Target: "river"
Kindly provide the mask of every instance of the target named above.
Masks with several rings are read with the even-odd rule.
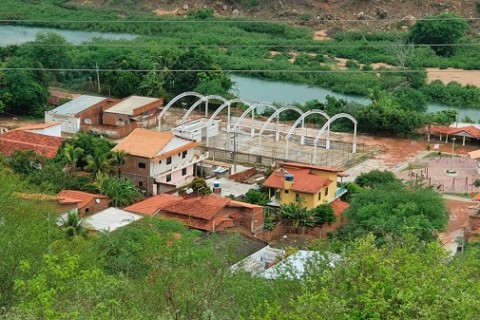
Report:
[[[0,25],[0,47],[4,47],[8,45],[20,44],[26,42],[35,40],[36,34],[40,32],[53,32],[64,36],[67,41],[74,44],[79,44],[83,42],[91,40],[94,38],[100,38],[116,40],[124,39],[127,40],[131,40],[137,38],[137,35],[132,34],[110,33],[87,31],[64,30],[51,28],[23,26]]]
[[[270,103],[276,102],[282,104],[287,104],[298,103],[303,104],[308,101],[316,99],[323,102],[326,101],[326,97],[330,96],[351,102],[355,102],[366,106],[371,101],[366,97],[337,93],[325,88],[296,83],[292,83],[281,81],[267,80],[249,77],[234,75],[231,78],[234,83],[233,93],[242,99],[253,101],[265,102]],[[476,122],[480,121],[480,110],[476,109],[460,109],[446,105],[435,103],[428,103],[427,108],[428,112],[435,112],[443,110],[454,110],[458,111],[460,120],[467,116]]]

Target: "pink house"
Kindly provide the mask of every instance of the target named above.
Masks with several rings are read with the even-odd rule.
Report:
[[[137,187],[143,192],[148,195],[154,195],[170,191],[188,184],[192,181],[197,163],[206,159],[209,154],[194,150],[198,143],[194,141],[176,136],[170,132],[159,132],[141,128],[137,128],[128,136],[112,149],[112,151],[124,151],[127,155],[125,163],[121,168],[121,175],[126,178],[132,180]]]

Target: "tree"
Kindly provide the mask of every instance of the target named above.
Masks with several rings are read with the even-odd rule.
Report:
[[[378,186],[368,191],[356,195],[352,200],[349,208],[343,213],[349,222],[341,231],[341,235],[347,238],[359,238],[371,233],[381,242],[388,236],[400,238],[407,234],[411,234],[424,241],[430,241],[436,238],[436,232],[443,229],[448,221],[448,211],[440,194],[430,189],[424,189],[420,188],[408,190],[401,186],[391,184],[384,186]]]
[[[143,199],[143,195],[137,187],[129,180],[117,177],[109,177],[101,180],[99,187],[101,193],[109,197],[110,201],[110,205],[116,207],[124,207]]]
[[[393,172],[385,170],[381,171],[382,170],[370,170],[372,171],[362,173],[355,179],[355,183],[360,187],[369,188],[373,189],[379,187],[393,184],[397,185],[401,185],[401,180],[398,179]]]
[[[81,219],[78,213],[78,210],[74,209],[67,213],[66,219],[63,219],[62,224],[62,228],[64,231],[68,239],[71,239],[76,236],[83,235],[81,236],[86,236],[87,233],[86,230],[82,224],[83,223],[83,219]]]
[[[267,195],[256,189],[251,188],[253,189],[248,190],[246,194],[245,195],[244,201],[248,203],[262,205],[266,205],[266,204],[271,201],[269,200]]]
[[[38,115],[43,113],[44,109],[49,97],[48,86],[48,80],[44,71],[41,70],[42,66],[38,63],[25,58],[14,57],[8,60],[4,66],[13,69],[3,71],[0,75],[0,96],[5,107],[5,111],[16,114]],[[36,68],[36,71],[14,69],[16,68]]]
[[[27,175],[31,174],[39,170],[46,164],[47,160],[45,157],[38,155],[32,150],[16,150],[12,152],[12,153],[8,162],[13,171],[18,174]]]
[[[104,178],[109,177],[113,170],[112,163],[111,165],[111,160],[108,153],[102,154],[88,155],[84,158],[87,164],[83,169],[91,173],[91,175],[97,182],[102,180]]]
[[[118,151],[111,151],[110,155],[112,156],[110,158],[112,166],[116,167],[117,175],[117,177],[120,177],[121,173],[121,167],[125,162],[126,158],[126,154],[125,152],[121,150],[116,150]]]
[[[193,194],[206,195],[211,194],[212,192],[211,188],[209,187],[204,179],[200,177],[194,177],[191,183],[179,189],[179,194],[184,195],[187,193],[187,190],[191,189]]]
[[[190,50],[178,57],[172,68],[174,70],[183,70],[181,71],[175,71],[168,75],[165,84],[165,89],[175,95],[188,91],[194,90],[195,88],[200,89],[206,93],[224,94],[231,88],[232,84],[230,80],[221,70],[218,66],[213,63],[213,59],[210,53],[206,50],[202,48]],[[209,84],[214,85],[215,90],[223,90],[220,92],[212,92],[208,87]]]
[[[63,151],[65,154],[65,158],[67,161],[67,171],[68,173],[72,173],[76,172],[77,168],[77,165],[80,159],[80,158],[84,151],[83,149],[79,147],[75,147],[72,145],[67,143],[64,148]]]
[[[255,308],[248,318],[256,320],[265,319],[285,320],[290,319],[461,319],[476,319],[480,310],[477,297],[480,290],[477,271],[480,266],[477,249],[450,262],[440,243],[426,243],[414,238],[408,238],[402,242],[388,241],[383,247],[376,247],[374,237],[366,237],[355,242],[341,251],[341,259],[332,264],[322,259],[312,260],[307,269],[315,275],[304,277],[302,292],[287,302],[279,301],[268,301]]]
[[[454,51],[454,46],[464,35],[468,28],[467,22],[461,17],[452,13],[444,13],[415,22],[417,23],[410,29],[409,37],[414,44],[425,44],[430,45],[437,55],[446,56],[452,55]]]

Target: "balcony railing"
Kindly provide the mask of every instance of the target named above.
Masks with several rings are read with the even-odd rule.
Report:
[[[338,187],[335,193],[334,199],[340,198],[340,197],[346,193],[347,193],[347,189],[344,187],[340,187],[339,189]]]

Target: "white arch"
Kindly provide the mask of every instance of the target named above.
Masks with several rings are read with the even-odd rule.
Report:
[[[226,126],[227,132],[230,132],[230,124],[231,120],[230,111],[231,105],[235,103],[242,103],[246,105],[251,106],[252,104],[251,102],[241,99],[233,99],[231,100],[225,101],[212,115],[209,119],[206,126],[208,128],[216,117],[223,109],[227,107],[227,128]],[[208,148],[209,142],[209,137],[207,134],[206,139],[206,145]]]
[[[295,122],[290,129],[285,139],[286,139],[285,154],[285,158],[288,159],[289,145],[289,140],[291,136],[300,122],[302,122],[302,129],[304,126],[304,119],[310,115],[313,114],[317,114],[322,115],[327,121],[331,118],[325,112],[317,109],[312,109],[301,115]],[[304,144],[304,136],[302,133],[301,137],[300,144]]]
[[[254,103],[253,105],[249,105],[249,108],[242,113],[242,114],[236,122],[233,128],[232,127],[232,131],[237,132],[238,125],[241,123],[248,113],[252,112],[252,120],[251,133],[251,137],[254,137],[255,132],[254,125],[254,117],[255,109],[259,107],[264,106],[271,108],[275,110],[278,110],[278,108],[271,104],[267,103],[260,102],[258,103]]]
[[[267,119],[262,127],[259,132],[259,136],[261,136],[268,126],[272,120],[276,117],[277,117],[277,121],[276,136],[278,135],[278,116],[284,111],[288,110],[292,110],[298,112],[300,116],[301,115],[304,113],[302,110],[297,107],[293,106],[284,106],[277,110]],[[278,141],[278,137],[276,137],[277,142]]]
[[[172,105],[180,99],[184,97],[190,96],[194,96],[200,99],[204,97],[203,95],[196,92],[185,92],[183,93],[178,95],[171,100],[163,109],[160,113],[158,117],[157,116],[158,122],[158,130],[161,130],[161,119]]]
[[[210,96],[205,96],[195,102],[186,112],[182,118],[181,123],[182,126],[186,120],[191,113],[197,107],[202,103],[205,102],[206,106],[205,111],[205,117],[209,116],[208,115],[208,102],[211,100],[218,100],[223,102],[224,104],[227,100],[226,99],[220,96],[216,95],[208,95]]]
[[[341,118],[346,118],[352,121],[354,125],[354,133],[353,140],[352,153],[356,153],[356,134],[358,121],[352,116],[349,114],[344,113],[340,113],[333,116],[325,123],[319,131],[314,141],[314,149],[313,160],[314,164],[316,161],[316,157],[317,145],[318,141],[323,134],[327,131],[326,148],[326,149],[330,149],[330,124],[337,120]]]

